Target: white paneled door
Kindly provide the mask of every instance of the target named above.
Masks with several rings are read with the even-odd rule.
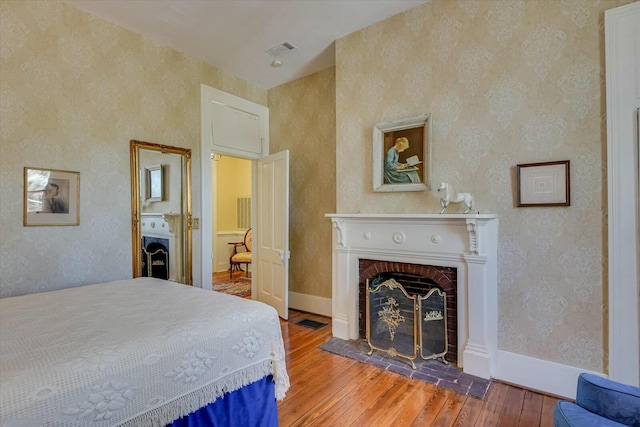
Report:
[[[288,267],[290,254],[289,249],[289,151],[283,151],[258,160],[258,169],[257,176],[258,184],[257,223],[256,232],[258,236],[254,237],[254,253],[258,276],[256,285],[257,289],[257,299],[270,305],[276,309],[281,318],[288,319]]]

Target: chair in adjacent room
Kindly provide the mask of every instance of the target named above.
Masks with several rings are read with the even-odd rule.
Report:
[[[242,242],[229,242],[230,245],[233,245],[233,250],[230,259],[230,266],[229,270],[231,279],[234,271],[243,271],[241,267],[242,264],[246,264],[246,275],[248,278],[249,269],[249,265],[252,261],[252,255],[251,251],[252,247],[252,230],[250,227],[247,231]],[[240,251],[241,247],[245,250]]]
[[[555,427],[626,426],[640,427],[640,388],[624,384],[592,374],[582,373],[578,378],[576,402],[562,401],[557,403],[554,413],[554,423]]]

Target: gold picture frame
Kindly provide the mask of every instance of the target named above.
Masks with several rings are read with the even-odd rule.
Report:
[[[431,114],[426,114],[418,116],[394,121],[376,124],[373,128],[373,192],[422,191],[428,190],[431,185]]]
[[[41,168],[24,167],[23,226],[77,226],[80,222],[80,172]]]
[[[145,168],[146,170],[146,179],[147,183],[146,188],[146,201],[154,202],[163,201],[164,188],[163,183],[164,179],[163,172],[163,165],[154,165]]]
[[[521,164],[517,165],[517,207],[524,207],[570,206],[570,160],[557,161],[537,163]]]

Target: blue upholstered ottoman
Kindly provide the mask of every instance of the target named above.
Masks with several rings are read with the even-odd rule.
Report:
[[[623,384],[595,375],[583,373],[578,377],[576,404],[566,401],[559,401],[554,412],[554,423],[556,427],[627,426],[640,427],[640,388]]]

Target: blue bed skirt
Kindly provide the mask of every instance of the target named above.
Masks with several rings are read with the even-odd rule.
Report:
[[[208,405],[192,413],[173,422],[170,427],[204,427],[208,426],[223,427],[278,427],[277,402],[275,396],[275,384],[271,375],[239,389],[227,394]]]

